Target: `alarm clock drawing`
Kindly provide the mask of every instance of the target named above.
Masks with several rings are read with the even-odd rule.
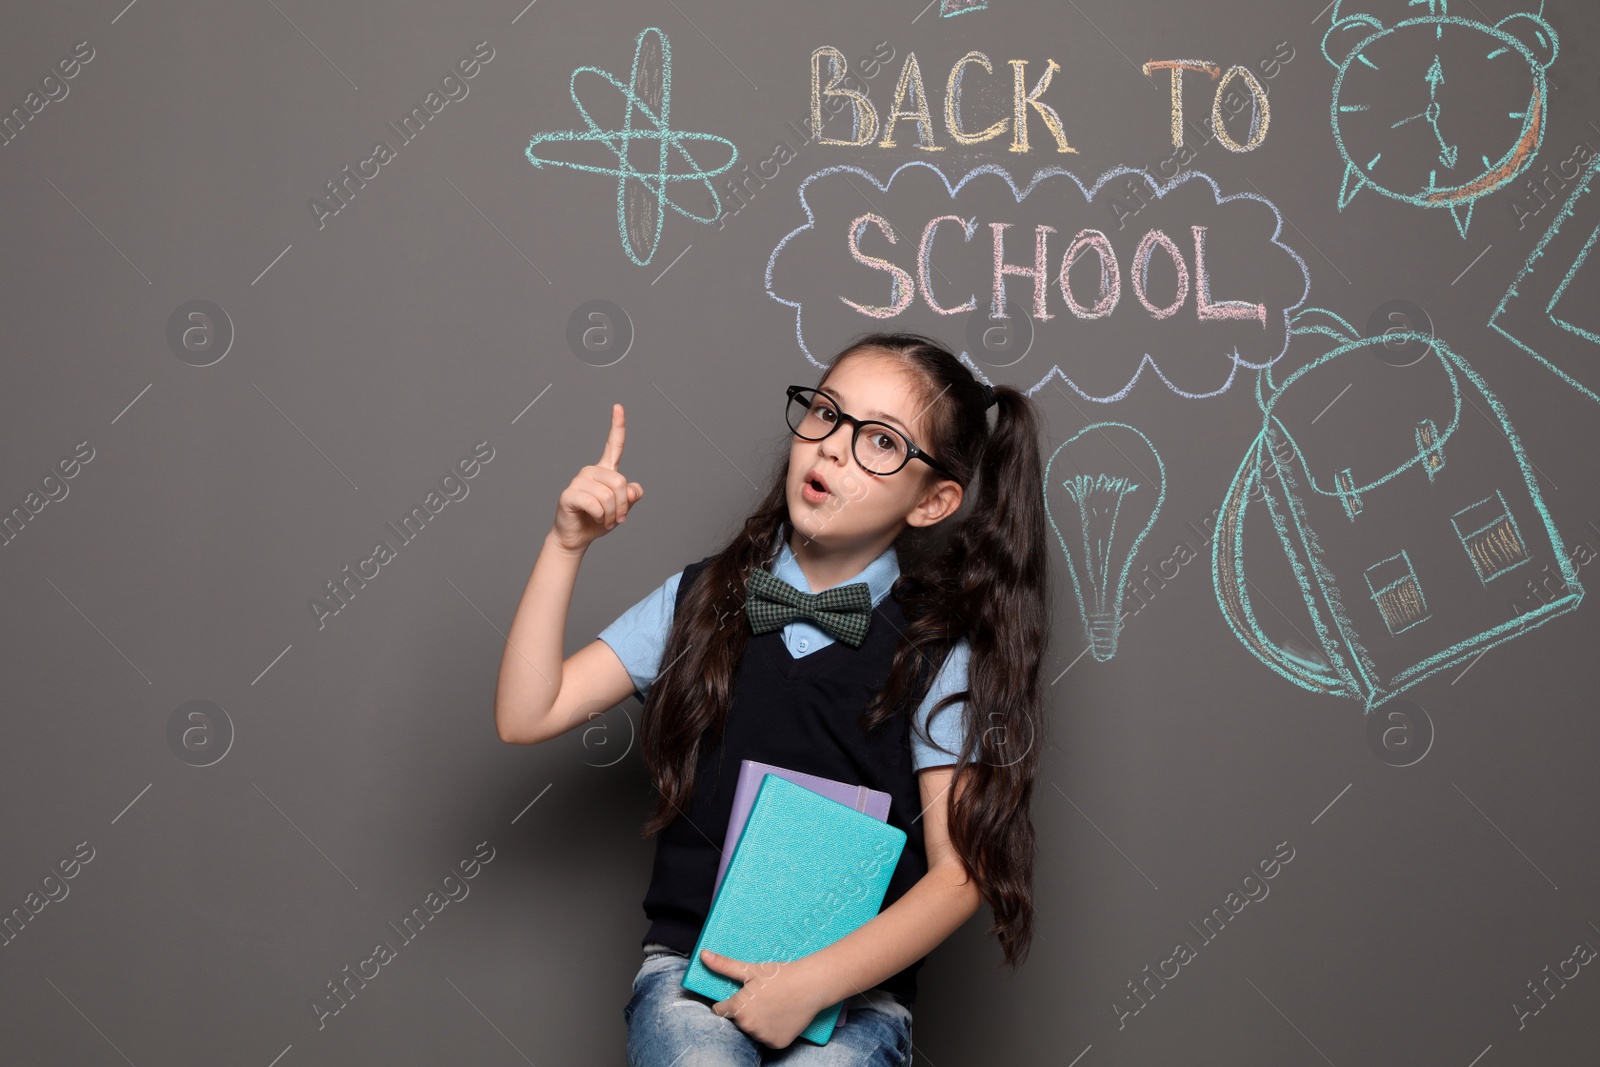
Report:
[[[1338,9],[1321,47],[1336,71],[1330,113],[1335,142],[1346,167],[1337,203],[1341,212],[1364,187],[1421,208],[1448,208],[1461,237],[1466,236],[1475,203],[1521,174],[1533,162],[1546,128],[1547,90],[1545,71],[1558,52],[1554,29],[1539,15],[1518,12],[1494,24],[1442,13],[1403,20],[1387,27],[1370,14],[1343,15]],[[1433,0],[1428,8],[1443,11],[1448,0]]]

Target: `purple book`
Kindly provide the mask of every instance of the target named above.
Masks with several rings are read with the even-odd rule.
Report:
[[[886,823],[891,801],[889,793],[746,759],[741,762],[720,862],[713,890],[713,900],[720,886],[765,774],[773,774]],[[848,1009],[842,1007],[835,1026],[843,1025]]]

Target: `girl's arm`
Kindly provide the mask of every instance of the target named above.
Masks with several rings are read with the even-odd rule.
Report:
[[[642,487],[616,471],[626,435],[623,408],[614,404],[610,434],[599,464],[584,467],[561,494],[554,524],[548,534],[527,583],[507,637],[497,684],[494,712],[498,737],[509,743],[534,744],[558,735],[586,720],[593,712],[607,710],[634,691],[634,682],[614,652],[598,639],[563,662],[563,640],[571,597],[580,564],[589,544],[625,520],[629,508],[643,496]]]
[[[565,660],[561,659],[562,641],[570,601],[583,551],[572,553],[555,542],[553,532],[547,538],[525,588],[503,652],[495,703],[496,730],[502,742],[535,745],[583,724],[595,714],[610,709],[634,691],[635,683],[615,652],[604,641],[595,640]]]

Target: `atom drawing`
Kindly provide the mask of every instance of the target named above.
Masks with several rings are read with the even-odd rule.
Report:
[[[623,250],[636,265],[648,265],[657,251],[666,206],[695,222],[712,223],[721,215],[720,200],[710,179],[727,171],[737,159],[737,149],[729,140],[707,133],[680,132],[670,129],[671,56],[669,40],[662,30],[649,26],[638,37],[629,81],[626,85],[610,73],[588,65],[574,69],[569,84],[571,98],[588,129],[554,131],[535,134],[528,145],[527,158],[537,168],[547,164],[616,177],[618,181],[618,227]],[[578,74],[588,72],[598,75],[620,92],[627,108],[621,130],[604,130],[596,123],[578,96]],[[534,149],[545,142],[599,142],[616,158],[616,167],[604,167],[537,156]],[[668,182],[698,181],[711,195],[713,205],[709,218],[684,209],[666,194]],[[697,141],[727,146],[728,160],[712,171],[702,168],[687,151],[686,143]],[[654,173],[635,169],[629,156],[633,141],[656,142],[658,162]],[[687,164],[687,170],[672,172],[669,167],[669,147]],[[635,129],[635,109],[644,117]]]

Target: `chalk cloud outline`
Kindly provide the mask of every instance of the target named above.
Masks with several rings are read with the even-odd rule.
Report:
[[[802,354],[821,371],[828,368],[809,351],[804,340],[802,303],[783,298],[773,288],[773,273],[781,253],[791,240],[816,226],[816,219],[805,194],[809,185],[818,179],[840,173],[855,174],[871,182],[879,192],[888,193],[896,177],[911,167],[931,169],[943,185],[952,202],[970,180],[984,173],[1001,176],[1019,206],[1042,182],[1059,177],[1069,178],[1090,205],[1105,184],[1125,175],[1144,180],[1150,193],[1158,199],[1189,181],[1201,180],[1210,188],[1216,207],[1243,198],[1264,204],[1277,222],[1268,244],[1282,249],[1300,268],[1304,282],[1298,300],[1282,309],[1284,342],[1276,356],[1258,364],[1242,358],[1235,347],[1232,353],[1220,353],[1230,361],[1227,376],[1218,387],[1208,392],[1187,393],[1167,378],[1154,357],[1146,351],[1126,383],[1114,393],[1099,397],[1086,392],[1054,362],[1039,380],[1022,391],[1032,397],[1056,375],[1088,402],[1109,403],[1126,398],[1148,368],[1172,392],[1185,398],[1200,399],[1222,395],[1232,386],[1241,366],[1258,372],[1277,362],[1288,349],[1291,321],[1310,293],[1310,272],[1303,258],[1281,239],[1285,220],[1275,204],[1261,195],[1245,191],[1223,195],[1216,181],[1200,171],[1187,171],[1165,184],[1140,169],[1120,165],[1106,171],[1089,186],[1066,168],[1048,167],[1038,169],[1026,187],[1019,191],[1009,172],[997,164],[983,164],[967,172],[954,186],[939,167],[925,160],[912,160],[899,165],[882,183],[871,172],[856,164],[839,164],[818,170],[801,181],[796,192],[808,221],[788,232],[773,249],[767,264],[763,285],[770,298],[795,309],[795,337]],[[964,348],[956,354],[980,381],[994,385]]]

